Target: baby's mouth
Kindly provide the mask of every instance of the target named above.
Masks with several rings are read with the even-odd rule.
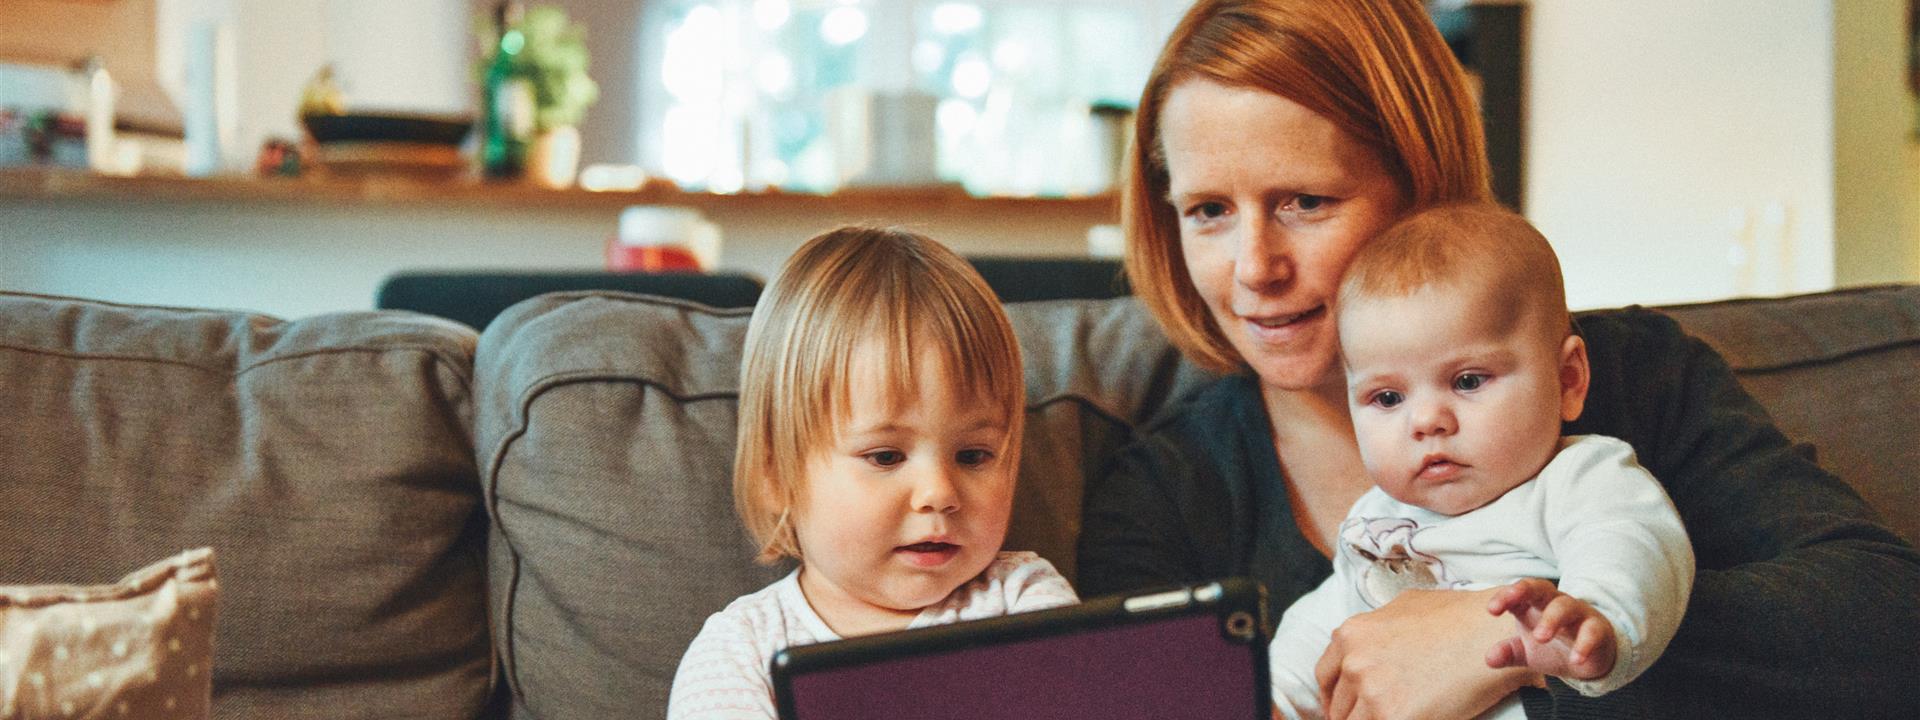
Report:
[[[1418,477],[1429,480],[1440,480],[1450,478],[1458,474],[1468,466],[1444,457],[1430,457],[1425,459],[1418,473]]]

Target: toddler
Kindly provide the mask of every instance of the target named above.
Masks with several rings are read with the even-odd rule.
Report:
[[[1016,338],[993,292],[962,258],[926,237],[898,230],[845,227],[811,239],[797,251],[757,303],[747,329],[741,378],[734,497],[740,517],[760,548],[759,561],[798,560],[797,571],[711,615],[682,658],[669,699],[668,718],[776,718],[769,675],[770,657],[785,647],[1072,604],[1077,597],[1051,564],[1031,552],[999,552],[1009,523],[1024,415],[1024,382]]]
[[[1325,697],[1313,671],[1335,628],[1350,616],[1382,606],[1406,589],[1482,589],[1505,585],[1491,600],[1489,612],[1514,616],[1518,632],[1489,650],[1485,662],[1494,668],[1520,666],[1558,678],[1588,696],[1611,692],[1637,677],[1660,655],[1676,630],[1690,594],[1695,562],[1680,519],[1659,483],[1637,463],[1630,445],[1611,437],[1560,435],[1561,423],[1580,416],[1590,376],[1583,340],[1573,332],[1557,261],[1548,242],[1521,217],[1492,205],[1453,205],[1422,211],[1391,228],[1357,252],[1340,287],[1337,307],[1350,410],[1362,460],[1375,486],[1354,505],[1339,529],[1331,578],[1286,611],[1271,648],[1275,702],[1288,718],[1319,717]],[[1524,717],[1516,698],[1508,697],[1482,717]]]

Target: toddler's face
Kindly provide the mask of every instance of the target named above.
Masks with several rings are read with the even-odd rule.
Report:
[[[1366,297],[1353,300],[1340,309],[1342,350],[1347,370],[1349,404],[1362,458],[1375,484],[1397,500],[1451,516],[1483,506],[1536,475],[1557,451],[1561,421],[1577,417],[1584,399],[1585,354],[1581,340],[1542,329],[1540,316],[1501,322],[1515,314],[1511,308],[1493,307],[1488,294],[1432,285],[1405,297]]]
[[[863,344],[852,358],[851,415],[836,425],[833,443],[810,457],[794,521],[804,564],[800,582],[811,604],[838,632],[846,633],[850,627],[873,627],[877,618],[908,618],[982,572],[993,561],[1007,531],[1016,474],[1002,404],[958,391],[958,381],[934,352],[922,352],[915,360],[917,388],[911,398],[887,398],[884,362],[876,348]]]

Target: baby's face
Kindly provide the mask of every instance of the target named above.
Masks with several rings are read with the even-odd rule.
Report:
[[[812,454],[794,520],[803,561],[801,587],[815,608],[837,631],[874,626],[876,618],[907,616],[937,602],[987,568],[999,550],[1008,527],[1016,471],[1003,404],[957,391],[958,382],[932,351],[915,358],[917,388],[910,398],[889,398],[880,353],[862,345],[853,356],[850,415],[837,423],[833,444]]]
[[[1493,307],[1493,299],[1446,286],[1429,286],[1404,297],[1359,297],[1340,307],[1339,325],[1348,383],[1348,398],[1362,459],[1377,486],[1397,500],[1451,516],[1483,506],[1536,475],[1557,451],[1561,422],[1579,415],[1585,381],[1570,373],[1584,373],[1584,349],[1579,340],[1542,327],[1544,312],[1515,318],[1512,308]]]

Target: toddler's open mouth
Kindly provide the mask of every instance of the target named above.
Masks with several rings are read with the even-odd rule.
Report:
[[[937,541],[928,541],[897,547],[894,552],[916,566],[930,567],[942,564],[954,557],[960,551],[960,545]]]

